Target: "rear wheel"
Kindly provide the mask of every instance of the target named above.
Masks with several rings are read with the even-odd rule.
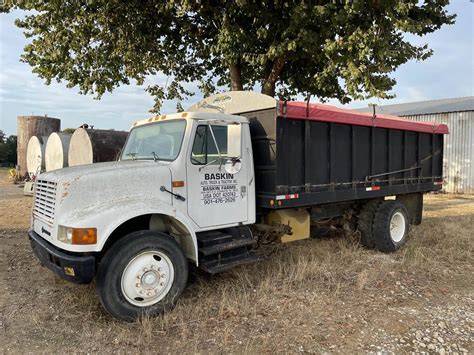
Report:
[[[382,204],[383,200],[379,199],[368,201],[364,206],[363,206],[359,214],[357,224],[357,228],[360,233],[360,240],[361,244],[367,248],[371,249],[375,248],[375,239],[373,231],[373,223],[375,215],[380,205]]]
[[[376,249],[386,252],[392,252],[398,250],[406,241],[409,228],[409,224],[408,213],[403,204],[397,201],[384,201],[377,210],[374,220],[373,230]]]
[[[101,303],[108,312],[116,318],[128,321],[132,321],[144,315],[155,316],[173,307],[176,301],[182,292],[186,284],[188,273],[188,267],[187,260],[177,242],[167,234],[148,231],[140,231],[129,234],[120,240],[110,248],[100,263],[97,278],[97,289]]]

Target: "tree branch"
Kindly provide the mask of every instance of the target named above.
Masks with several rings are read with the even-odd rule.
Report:
[[[242,80],[241,69],[241,65],[238,61],[237,63],[230,64],[229,69],[230,73],[231,87],[231,91],[242,91],[243,89]]]
[[[286,56],[281,56],[276,59],[273,63],[272,69],[271,70],[267,78],[265,78],[262,84],[262,89],[261,91],[262,93],[273,97],[275,94],[275,90],[276,82],[284,66],[286,60]]]

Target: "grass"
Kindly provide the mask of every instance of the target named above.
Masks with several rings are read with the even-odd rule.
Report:
[[[139,322],[130,324],[118,322],[105,314],[96,298],[94,285],[82,286],[73,285],[55,278],[27,259],[30,252],[27,244],[19,240],[6,255],[5,262],[15,266],[12,278],[16,282],[2,296],[8,307],[3,313],[6,319],[5,339],[16,339],[25,331],[32,344],[45,351],[204,353],[229,352],[274,352],[329,351],[358,352],[369,349],[381,330],[402,337],[412,327],[430,321],[420,315],[433,304],[442,305],[451,300],[450,295],[457,295],[452,302],[472,295],[474,279],[472,236],[474,232],[474,199],[460,200],[442,196],[429,197],[423,224],[412,229],[407,245],[397,253],[385,254],[360,248],[356,236],[345,237],[340,235],[273,246],[260,251],[264,261],[215,276],[202,275],[184,292],[175,309],[159,317],[143,319]],[[25,350],[25,344],[15,346],[14,341],[9,340],[10,349]],[[416,316],[406,310],[416,310]]]
[[[345,298],[344,295],[351,294],[355,297],[365,297],[365,293],[376,292],[385,286],[387,278],[399,278],[403,275],[414,273],[423,279],[427,277],[439,283],[449,282],[449,273],[455,273],[459,264],[464,269],[472,259],[472,244],[470,238],[472,217],[465,217],[460,229],[453,226],[441,228],[428,220],[425,226],[414,230],[409,245],[399,253],[388,255],[365,250],[356,243],[355,238],[346,239],[339,238],[305,241],[292,245],[283,245],[262,264],[240,269],[227,275],[199,280],[187,293],[174,312],[167,314],[160,318],[143,320],[141,325],[148,339],[152,338],[153,328],[164,334],[173,333],[175,328],[179,329],[181,339],[187,344],[192,344],[197,350],[202,344],[202,336],[208,327],[217,327],[221,329],[215,340],[219,343],[227,343],[234,338],[235,325],[226,323],[228,319],[237,318],[242,320],[268,316],[276,317],[279,312],[287,310],[288,302],[318,303]],[[246,349],[255,348],[261,350],[262,345],[270,346],[264,350],[274,350],[270,344],[249,341]],[[455,232],[458,238],[451,237]]]
[[[423,280],[430,280],[435,284],[448,284],[453,281],[451,276],[466,276],[466,272],[472,269],[472,226],[474,221],[473,214],[461,214],[457,216],[440,219],[427,218],[423,225],[412,230],[409,244],[397,254],[382,254],[361,248],[355,239],[338,237],[329,239],[304,241],[288,245],[282,245],[262,264],[240,269],[227,275],[198,281],[187,294],[174,312],[155,320],[147,320],[143,327],[152,329],[154,324],[163,332],[171,331],[169,324],[182,324],[181,329],[183,339],[198,346],[200,339],[199,329],[221,321],[224,332],[219,335],[219,342],[226,342],[234,329],[228,329],[225,320],[234,317],[257,319],[259,314],[275,314],[275,310],[284,309],[287,300],[301,300],[309,303],[342,299],[348,294],[362,298],[367,293],[376,292],[391,284],[390,279],[399,279],[407,275]],[[190,319],[198,321],[197,327]],[[211,319],[208,324],[202,319]],[[254,343],[259,348],[263,344]]]

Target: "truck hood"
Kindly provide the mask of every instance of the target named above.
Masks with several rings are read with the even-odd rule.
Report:
[[[37,178],[37,182],[48,181],[56,184],[55,201],[55,222],[61,224],[61,220],[68,220],[69,222],[86,211],[100,213],[100,211],[115,203],[126,204],[128,200],[151,198],[157,201],[172,204],[171,194],[160,191],[160,187],[164,186],[171,191],[171,171],[167,165],[159,162],[151,161],[136,160],[131,161],[107,162],[66,168],[40,174]]]
[[[79,179],[85,175],[92,174],[116,173],[120,170],[127,170],[132,169],[137,171],[145,169],[147,170],[157,166],[165,166],[159,162],[155,162],[151,160],[127,160],[125,161],[118,161],[98,163],[64,168],[43,173],[38,176],[38,179],[43,179],[59,183]]]

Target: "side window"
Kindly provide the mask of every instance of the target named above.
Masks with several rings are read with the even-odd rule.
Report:
[[[199,125],[196,130],[191,157],[192,163],[196,165],[215,164],[220,164],[218,151],[208,125]],[[222,158],[227,158],[227,126],[220,126],[212,125],[212,129]]]
[[[206,156],[207,148],[207,126],[201,125],[197,127],[193,145],[191,156],[191,160],[193,164],[198,165],[203,165],[207,163],[207,154]]]

